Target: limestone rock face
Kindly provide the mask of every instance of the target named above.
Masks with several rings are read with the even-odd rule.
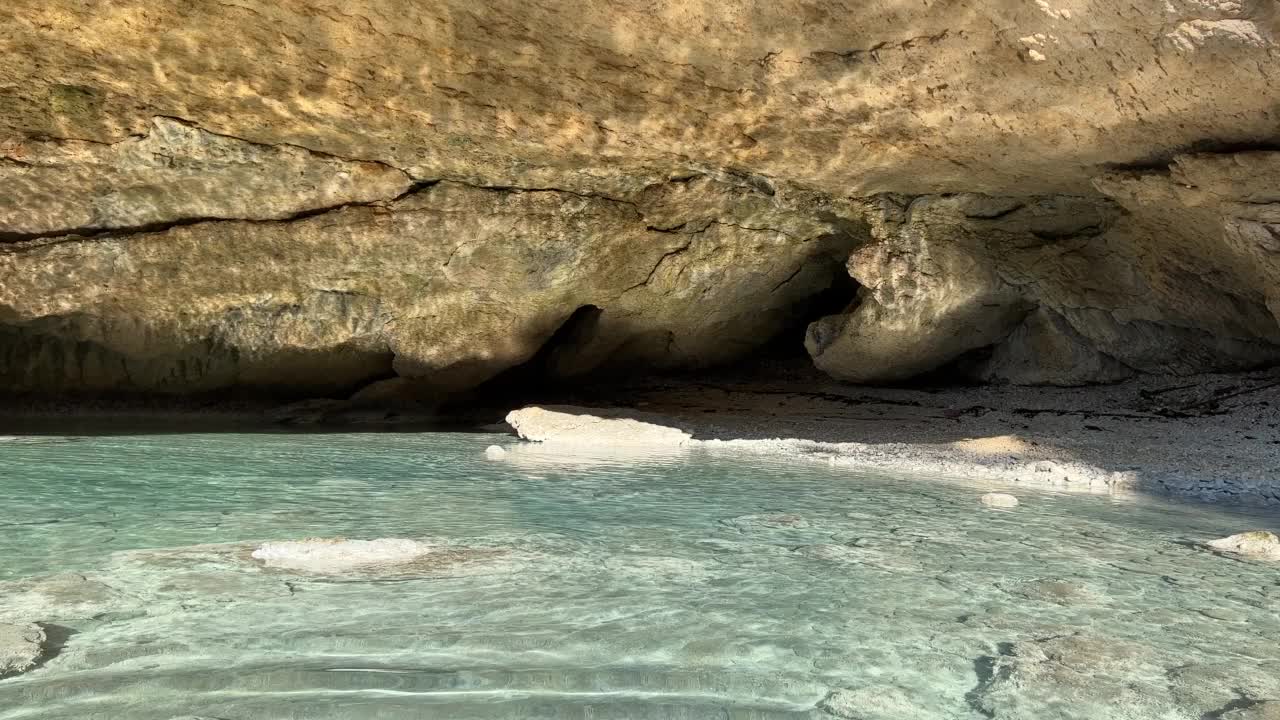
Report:
[[[238,386],[325,388],[354,386],[395,373],[443,391],[469,387],[529,358],[580,307],[599,309],[564,362],[566,372],[581,372],[607,363],[694,366],[725,361],[764,342],[792,320],[795,304],[830,284],[853,238],[835,224],[789,210],[754,189],[699,178],[654,188],[660,209],[650,212],[647,194],[636,203],[564,192],[491,190],[446,181],[394,201],[340,209],[291,222],[207,222],[124,236],[36,240],[0,247],[0,381],[9,388],[53,391],[69,388],[188,392]]]
[[[13,0],[0,9],[0,392],[193,393],[234,389],[336,394],[369,385],[429,399],[473,386],[531,358],[554,336],[544,371],[565,377],[611,368],[697,368],[742,359],[780,333],[810,322],[813,299],[846,272],[862,287],[846,311],[813,322],[805,343],[819,368],[850,382],[895,382],[944,368],[990,382],[1078,384],[1156,373],[1246,368],[1280,361],[1280,154],[1275,153],[1279,13],[1269,0],[1064,0],[855,5],[837,0],[781,0],[771,3],[658,0],[646,4],[291,0],[234,2]]]
[[[369,202],[399,195],[413,184],[406,173],[379,163],[348,161],[289,146],[263,146],[210,133],[171,118],[155,117],[145,135],[110,144],[81,141],[36,141],[23,144],[20,161],[0,162],[0,236],[16,237],[151,226],[195,219],[237,218],[250,219],[285,219],[300,212],[349,203]]]
[[[1114,200],[1059,197],[1029,201],[968,195],[882,200],[872,217],[874,242],[851,254],[848,271],[864,285],[859,303],[846,314],[825,318],[811,325],[806,344],[817,365],[837,377],[862,382],[899,380],[959,359],[969,351],[988,347],[987,356],[970,362],[967,369],[982,380],[1065,385],[1119,380],[1138,372],[1183,374],[1214,369],[1242,369],[1280,361],[1280,325],[1274,312],[1278,265],[1266,248],[1275,209],[1266,199],[1280,194],[1280,153],[1247,153],[1209,157],[1179,156],[1169,173],[1101,175],[1097,186]]]

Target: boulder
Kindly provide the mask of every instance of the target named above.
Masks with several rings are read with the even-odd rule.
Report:
[[[692,438],[690,434],[679,429],[637,419],[624,412],[561,406],[529,407],[513,411],[506,416],[506,422],[512,426],[520,437],[526,440],[580,445],[677,447],[689,443]]]
[[[1256,530],[1233,535],[1205,543],[1208,548],[1220,553],[1267,561],[1280,561],[1280,536],[1265,530]]]

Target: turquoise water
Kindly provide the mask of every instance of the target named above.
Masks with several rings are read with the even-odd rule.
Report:
[[[1280,529],[1278,517],[1152,499],[1041,494],[1019,489],[1024,504],[1012,511],[984,509],[976,499],[989,488],[861,474],[811,461],[694,450],[663,455],[615,455],[520,445],[500,435],[422,434],[208,434],[29,438],[0,444],[0,621],[40,621],[49,630],[52,658],[27,674],[0,680],[0,718],[161,720],[190,715],[227,720],[461,718],[860,718],[871,719],[1231,718],[1280,693],[1280,566],[1213,556],[1194,543],[1254,528]],[[409,538],[437,547],[431,561],[323,573],[266,567],[250,554],[262,541],[311,538]],[[497,441],[511,450],[502,460],[485,460],[483,448]]]

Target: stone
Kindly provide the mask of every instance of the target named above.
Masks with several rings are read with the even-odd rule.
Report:
[[[928,716],[930,710],[912,701],[911,694],[896,686],[876,685],[865,687],[832,690],[818,705],[819,709],[834,717],[851,720],[911,720]]]
[[[636,419],[615,411],[558,406],[528,407],[513,411],[506,416],[506,422],[511,425],[522,439],[539,442],[603,446],[637,446],[676,447],[688,444],[693,436],[682,430]]]
[[[1265,530],[1257,530],[1237,534],[1204,543],[1207,547],[1219,553],[1266,561],[1280,561],[1280,536]]]
[[[742,515],[728,520],[726,523],[742,531],[769,530],[779,529],[783,530],[794,529],[804,529],[810,527],[810,522],[800,514],[780,512],[778,513],[769,513]]]
[[[20,624],[0,623],[0,678],[27,671],[36,665],[43,653],[43,645],[46,640],[45,631],[38,624]]]
[[[849,274],[860,283],[859,302],[850,312],[817,320],[809,327],[805,344],[817,367],[838,378],[860,383],[904,380],[939,367],[969,351],[988,346],[1004,338],[1027,314],[1032,306],[998,274],[994,265],[968,249],[957,228],[947,228],[943,237],[918,218],[927,217],[933,203],[952,204],[949,199],[920,198],[903,207],[890,204],[873,227],[877,241],[857,249],[848,260]]]
[[[954,442],[952,446],[960,450],[977,455],[986,456],[1000,455],[1017,456],[1026,454],[1032,450],[1032,444],[1014,435],[1003,435],[987,437],[967,439]]]
[[[268,567],[320,574],[336,574],[373,567],[400,565],[414,562],[435,551],[436,547],[413,540],[387,538],[370,540],[323,539],[318,538],[310,540],[267,542],[253,550],[251,556]]]
[[[1237,707],[1218,716],[1223,720],[1280,720],[1280,700],[1267,700],[1265,701],[1250,701],[1243,707]]]
[[[1000,508],[1012,508],[1017,507],[1020,503],[1017,497],[1010,494],[1002,493],[986,493],[979,498],[980,502],[987,507]]]
[[[975,664],[979,674],[977,687],[966,696],[972,707],[987,715],[1030,718],[1051,716],[1058,708],[1071,707],[1072,717],[1113,717],[1115,708],[1124,708],[1126,717],[1185,717],[1169,699],[1165,685],[1138,679],[1163,676],[1150,648],[1132,642],[1068,632],[1039,639],[1000,644],[996,654],[982,657]]]
[[[0,605],[0,623],[24,624],[23,618],[37,616],[48,622],[59,622],[90,618],[112,610],[129,599],[113,588],[96,579],[75,573],[64,573],[54,575],[5,581],[0,581],[0,597],[5,599]]]
[[[490,445],[484,450],[485,457],[490,460],[502,460],[507,454],[503,447],[496,445]]]

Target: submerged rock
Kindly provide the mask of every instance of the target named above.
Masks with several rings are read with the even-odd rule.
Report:
[[[894,686],[872,686],[853,689],[835,689],[818,703],[818,708],[837,718],[852,720],[914,720],[929,716],[929,711],[913,702],[910,695],[902,689]]]
[[[10,675],[24,672],[34,667],[43,654],[43,646],[46,640],[45,631],[38,624],[18,624],[0,623],[0,678]]]
[[[55,575],[0,582],[0,621],[21,624],[24,617],[38,616],[47,621],[58,622],[96,616],[109,611],[120,603],[121,595],[113,588],[95,579],[75,573],[63,573]]]
[[[567,406],[528,407],[513,411],[507,415],[506,420],[521,438],[534,441],[600,445],[621,445],[680,446],[689,442],[692,436],[682,430],[636,419],[632,416],[620,414],[615,411],[579,408]]]
[[[977,658],[978,685],[965,696],[971,706],[989,717],[1038,718],[1059,715],[1059,708],[1071,707],[1070,718],[1116,718],[1115,708],[1125,708],[1125,717],[1160,718],[1183,717],[1168,698],[1165,685],[1146,682],[1137,678],[1163,677],[1162,668],[1155,664],[1151,648],[1122,640],[1073,633],[998,645],[997,654]]]
[[[310,539],[298,541],[265,542],[252,552],[252,557],[269,567],[323,574],[339,573],[372,567],[410,563],[436,550],[434,546],[406,539],[349,540],[345,539]]]
[[[1259,709],[1268,704],[1272,705],[1270,712],[1280,711],[1280,704],[1259,702],[1254,706],[1255,699],[1280,698],[1280,658],[1261,661],[1253,660],[1215,664],[1194,663],[1173,668],[1167,673],[1171,694],[1179,703],[1190,711],[1192,717],[1235,718],[1239,720],[1280,720],[1280,714],[1269,716]],[[1263,714],[1247,714],[1250,709],[1258,710]],[[1235,708],[1229,712],[1223,713],[1224,708]]]
[[[431,544],[409,539],[385,538],[370,540],[358,540],[313,538],[308,540],[265,542],[249,553],[252,558],[261,562],[266,567],[318,575],[400,575],[433,571],[476,560],[493,558],[506,554],[506,550],[494,548],[476,548]]]
[[[500,446],[496,445],[490,445],[484,450],[485,457],[490,460],[500,460],[506,456],[506,450]]]
[[[988,493],[980,496],[980,502],[986,506],[996,508],[1012,508],[1017,507],[1020,503],[1017,497],[1006,493]]]
[[[1270,561],[1280,561],[1280,536],[1265,530],[1259,530],[1241,533],[1206,543],[1207,547],[1220,553]]]
[[[804,529],[810,526],[809,521],[802,516],[794,513],[764,513],[762,514],[752,514],[735,517],[726,521],[727,524],[742,531],[749,531],[763,529]]]
[[[1246,701],[1246,706],[1233,709],[1220,715],[1221,720],[1280,720],[1280,700],[1270,700],[1266,701]]]

